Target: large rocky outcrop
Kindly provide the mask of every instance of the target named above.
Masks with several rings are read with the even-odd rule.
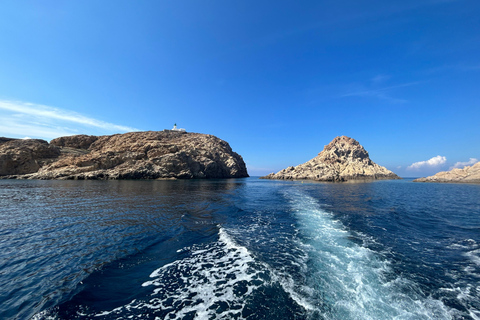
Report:
[[[49,161],[39,160],[45,158],[45,154],[37,155],[32,153],[29,159],[37,164],[28,166],[23,164],[20,158],[23,149],[12,147],[9,152],[0,152],[0,166],[3,170],[0,174],[7,178],[36,179],[157,179],[230,178],[249,177],[242,157],[233,151],[227,142],[211,135],[169,131],[149,132],[134,132],[101,137],[82,135],[63,137],[52,140],[50,144],[44,141],[40,143],[50,151],[49,156],[55,155],[54,159],[50,158]],[[20,140],[27,144],[39,144],[41,140]],[[11,170],[17,167],[26,168],[23,170]],[[0,148],[11,141],[3,142]]]
[[[333,181],[364,180],[387,179],[400,179],[398,176],[384,167],[378,165],[371,160],[367,151],[354,139],[345,136],[341,136],[335,138],[332,142],[324,147],[323,151],[318,154],[318,156],[307,162],[295,167],[291,166],[276,173],[272,173],[262,178],[267,179],[298,180],[306,179],[320,181]]]
[[[431,182],[454,183],[480,183],[480,162],[479,162],[471,166],[467,166],[462,169],[457,168],[447,171],[440,172],[432,176],[416,179],[415,178],[414,182]]]
[[[55,160],[60,154],[59,149],[54,146],[49,145],[47,141],[34,139],[18,139],[0,138],[0,176],[7,175],[19,175],[37,172],[41,167]]]

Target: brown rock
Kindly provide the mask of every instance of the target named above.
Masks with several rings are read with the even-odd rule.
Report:
[[[447,171],[440,172],[432,176],[427,177],[423,178],[415,179],[414,182],[431,182],[454,183],[480,183],[480,161],[472,166],[467,166],[462,169],[457,168]]]
[[[5,175],[21,175],[36,172],[44,165],[55,160],[60,154],[59,148],[49,145],[47,141],[36,139],[18,139],[0,138],[0,176]]]
[[[87,135],[75,135],[73,136],[69,136],[61,137],[54,139],[49,143],[51,144],[60,147],[66,147],[76,149],[88,149],[92,143],[96,141],[98,138],[97,136]]]
[[[83,135],[68,137],[63,137],[52,140],[51,147],[61,151],[61,155],[54,162],[38,167],[33,173],[17,177],[27,179],[155,179],[176,178],[181,179],[204,178],[232,178],[249,177],[242,157],[233,151],[228,143],[211,135],[171,131],[161,132],[147,131],[149,132],[134,132],[101,137]],[[7,171],[3,174],[18,174]]]
[[[401,179],[398,176],[384,167],[378,165],[371,160],[367,151],[354,139],[345,136],[341,136],[335,138],[331,143],[325,146],[323,151],[318,154],[318,156],[303,164],[293,167],[289,167],[276,173],[272,173],[262,178],[269,179],[296,180],[301,180],[306,179],[320,181],[337,181],[360,180],[391,179]]]

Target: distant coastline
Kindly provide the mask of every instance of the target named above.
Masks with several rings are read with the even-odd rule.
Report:
[[[414,182],[426,182],[449,183],[465,183],[480,184],[480,162],[478,162],[471,166],[467,166],[462,169],[456,168],[452,169],[449,171],[443,171],[431,176],[415,179]]]

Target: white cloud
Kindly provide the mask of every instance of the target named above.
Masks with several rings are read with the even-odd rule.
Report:
[[[411,165],[407,167],[407,170],[417,170],[427,168],[438,167],[446,163],[446,157],[438,155],[439,156],[434,157],[430,159],[429,160],[416,162]]]
[[[20,102],[0,101],[0,109],[41,117],[65,121],[96,127],[109,130],[134,131],[137,129],[129,127],[118,125],[98,120],[84,116],[78,113],[42,105]]]
[[[135,131],[139,131],[138,129],[126,126],[119,125],[91,118],[76,112],[43,105],[17,101],[10,101],[0,100],[0,116],[2,124],[0,127],[0,136],[17,137],[21,137],[29,136],[37,138],[50,139],[62,136],[85,133],[86,134],[108,134]]]
[[[469,166],[474,164],[478,162],[479,162],[479,160],[475,158],[470,158],[469,161],[465,162],[456,162],[454,166],[449,169],[457,168],[461,168],[459,169],[466,167],[464,166]]]

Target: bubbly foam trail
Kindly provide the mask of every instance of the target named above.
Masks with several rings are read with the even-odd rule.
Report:
[[[208,246],[191,248],[189,256],[184,259],[175,261],[152,272],[150,276],[153,280],[145,282],[142,286],[147,287],[154,286],[150,301],[133,301],[127,305],[94,315],[100,319],[103,317],[119,319],[141,319],[147,314],[158,314],[157,319],[182,319],[186,318],[199,319],[241,319],[242,312],[246,301],[250,294],[264,282],[264,275],[260,268],[254,266],[255,262],[252,256],[245,247],[237,245],[230,237],[222,227],[219,231],[219,241]]]
[[[326,319],[454,319],[455,311],[446,307],[442,302],[425,296],[416,284],[400,276],[394,276],[388,261],[382,260],[378,254],[366,248],[355,243],[349,239],[349,233],[340,221],[335,220],[333,215],[323,210],[316,200],[298,190],[291,190],[284,195],[290,202],[295,215],[298,221],[300,233],[298,243],[308,254],[308,268],[306,284],[311,290],[298,293],[310,305],[318,305],[318,310],[312,310]]]
[[[463,270],[456,270],[451,272],[450,276],[456,280],[456,282],[453,287],[443,288],[441,290],[455,296],[458,302],[468,310],[468,315],[475,320],[480,320],[480,303],[477,298],[480,291],[480,285],[474,281],[468,281],[471,279],[466,279],[462,276],[466,275],[471,278],[478,279],[480,278],[480,243],[478,243],[472,239],[466,239],[452,244],[447,248],[461,251],[467,262]]]

